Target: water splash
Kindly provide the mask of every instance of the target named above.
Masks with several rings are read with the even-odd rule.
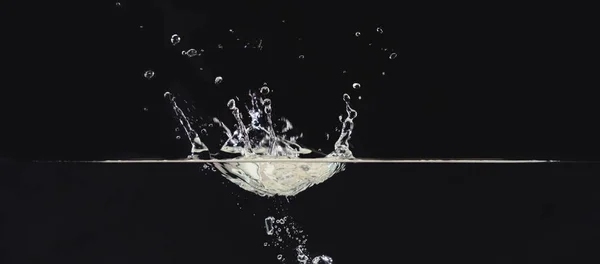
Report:
[[[198,159],[204,152],[208,153],[208,147],[200,140],[199,136],[196,132],[192,127],[188,119],[183,112],[178,106],[175,100],[175,97],[169,92],[165,92],[164,96],[170,103],[181,125],[185,131],[191,145],[190,156],[189,154],[188,158],[193,159]]]

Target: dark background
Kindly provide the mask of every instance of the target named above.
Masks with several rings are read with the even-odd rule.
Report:
[[[499,165],[448,164],[444,165],[349,165],[348,170],[288,201],[256,197],[212,173],[200,173],[197,165],[124,165],[32,163],[28,160],[72,160],[185,157],[189,148],[185,141],[176,139],[174,115],[162,96],[166,90],[177,94],[180,106],[195,107],[194,117],[218,117],[231,124],[225,102],[267,82],[273,90],[274,114],[288,117],[306,137],[304,143],[312,148],[331,148],[333,141],[323,141],[325,133],[334,134],[338,115],[343,113],[342,93],[349,93],[359,114],[352,140],[354,154],[362,158],[499,158],[597,160],[595,82],[590,81],[592,58],[585,48],[591,44],[585,7],[538,5],[408,4],[371,1],[351,3],[302,2],[284,3],[217,1],[155,1],[123,1],[119,8],[111,1],[49,2],[41,3],[10,1],[0,8],[3,34],[0,157],[0,263],[275,263],[276,250],[261,246],[266,239],[262,225],[267,215],[289,214],[309,233],[308,250],[333,256],[337,263],[598,263],[598,166],[587,163]],[[243,49],[243,42],[263,38],[264,50]],[[179,53],[188,48],[205,49],[205,55],[189,59]],[[174,32],[182,36],[182,43],[174,47],[168,41]],[[393,49],[399,56],[391,61],[381,48]],[[157,73],[150,82],[142,77],[147,68]],[[215,87],[213,79],[223,75],[224,83]],[[350,89],[353,81],[363,84],[360,90]],[[383,35],[375,34],[379,25],[385,30]]]
[[[342,93],[349,93],[359,114],[351,143],[356,156],[366,158],[499,158],[597,160],[596,95],[589,77],[591,57],[584,47],[592,45],[585,27],[588,18],[582,10],[548,4],[514,5],[421,4],[387,3],[374,1],[337,4],[308,1],[293,2],[177,1],[156,0],[152,1],[123,1],[120,7],[111,2],[53,3],[13,3],[4,9],[5,29],[3,104],[3,141],[1,150],[4,156],[25,159],[49,159],[178,158],[187,156],[187,142],[175,140],[176,119],[161,95],[170,90],[196,108],[192,116],[209,118],[215,116],[233,125],[226,101],[236,96],[243,100],[249,89],[257,89],[266,81],[272,89],[275,115],[288,117],[305,137],[303,143],[313,148],[331,148],[334,139],[324,143],[325,133],[336,135],[337,116],[343,113]],[[179,53],[190,48],[206,50],[202,57],[188,58]],[[263,50],[243,49],[244,42],[263,39]],[[168,41],[175,32],[183,38],[175,48]],[[151,68],[157,75],[150,81],[143,79],[143,72]],[[213,83],[216,76],[223,76],[225,81],[218,87]],[[363,84],[360,90],[350,88],[353,81]],[[399,55],[394,61],[387,58],[391,50]],[[381,36],[375,32],[378,26],[385,30]],[[363,34],[358,38],[353,35],[357,30]],[[223,51],[215,48],[223,43]]]

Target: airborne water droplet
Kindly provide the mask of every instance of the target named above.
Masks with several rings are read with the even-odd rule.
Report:
[[[353,83],[352,86],[354,89],[360,89],[361,87],[360,83]]]
[[[389,57],[389,59],[395,59],[397,56],[397,54],[395,53],[391,53]]]
[[[299,59],[304,59],[304,55],[299,55]]]
[[[283,258],[282,254],[278,254],[277,257],[278,260],[281,260]]]
[[[177,34],[173,34],[171,37],[171,42],[174,46],[180,43],[181,39],[181,37]]]
[[[147,80],[148,78],[148,80],[153,78],[154,76],[154,72],[151,70],[147,70],[146,72],[145,70],[144,76]]]
[[[357,37],[358,37],[362,34],[360,32],[356,32],[355,35]]]
[[[381,27],[377,27],[377,29],[376,29],[379,34],[382,34],[383,33],[383,29]]]
[[[222,83],[223,79],[221,76],[217,76],[215,79],[215,84],[217,85],[221,83]]]
[[[119,6],[117,7],[121,6],[121,3],[120,2],[116,2],[116,6]]]
[[[179,140],[182,138],[180,136],[176,136],[176,139]]]

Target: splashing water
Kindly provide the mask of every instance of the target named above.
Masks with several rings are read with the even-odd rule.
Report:
[[[242,114],[234,99],[229,100],[227,105],[236,121],[236,129],[233,133],[221,122],[217,118],[212,119],[223,129],[228,138],[220,150],[220,154],[232,155],[241,162],[214,163],[212,164],[224,177],[246,190],[262,196],[272,196],[276,195],[293,196],[316,184],[321,183],[340,171],[345,170],[342,162],[304,162],[301,156],[313,153],[310,149],[304,148],[296,143],[297,137],[287,137],[284,133],[290,130],[293,125],[286,119],[282,118],[285,124],[279,133],[275,130],[272,115],[272,101],[267,97],[270,92],[269,88],[265,85],[256,92],[249,91],[250,105],[246,107],[250,120],[249,124],[244,123]],[[345,119],[340,119],[342,126],[339,137],[335,143],[333,152],[325,156],[330,159],[352,159],[353,155],[349,148],[349,142],[357,113],[350,105],[350,98],[349,94],[343,94],[347,115]],[[203,153],[208,153],[208,149],[191,126],[183,112],[177,105],[174,96],[168,92],[164,95],[169,101],[180,123],[184,129],[191,143],[191,153],[189,158],[196,159]],[[271,161],[275,159],[296,159],[299,161],[282,163]],[[261,159],[270,159],[262,162]]]

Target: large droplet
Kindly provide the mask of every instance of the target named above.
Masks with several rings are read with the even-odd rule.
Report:
[[[232,110],[235,109],[236,105],[235,106],[235,101],[234,99],[230,99],[227,104],[227,107]]]
[[[343,98],[344,102],[349,102],[351,98],[350,97],[349,95],[345,93],[344,95],[343,93]]]
[[[171,37],[171,42],[173,46],[174,44],[174,46],[180,43],[181,39],[181,37],[177,34],[173,34]]]
[[[333,259],[330,257],[326,255],[323,255],[315,257],[312,261],[313,264],[333,264]]]
[[[218,85],[221,83],[222,83],[223,79],[221,76],[217,76],[215,79],[215,84]]]
[[[152,70],[147,70],[146,72],[145,70],[144,77],[149,80],[153,78],[155,74]]]

